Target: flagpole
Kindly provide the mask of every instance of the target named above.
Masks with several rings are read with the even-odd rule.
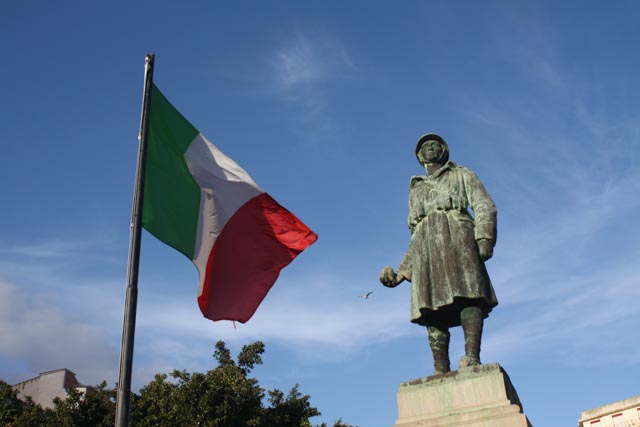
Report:
[[[143,202],[146,161],[146,150],[154,64],[155,54],[147,54],[145,58],[145,66],[143,100],[140,129],[138,137],[139,143],[132,211],[129,255],[127,285],[125,301],[119,377],[117,388],[117,398],[115,427],[129,427],[131,392],[131,383],[137,300],[137,289],[142,223],[141,217]]]

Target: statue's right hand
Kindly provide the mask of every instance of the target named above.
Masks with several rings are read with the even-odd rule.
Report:
[[[384,286],[389,287],[394,287],[398,285],[399,281],[397,280],[397,276],[393,269],[389,266],[385,266],[380,273],[380,281]]]

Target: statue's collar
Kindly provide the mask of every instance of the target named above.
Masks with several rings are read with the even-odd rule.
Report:
[[[454,162],[449,161],[441,167],[432,175],[422,175],[412,176],[410,180],[410,187],[413,188],[417,183],[437,178],[446,172],[457,166]]]
[[[431,175],[427,175],[427,177],[430,177],[435,178],[439,176],[456,166],[454,162],[450,161],[448,161],[443,165],[439,168],[437,169],[435,173]]]

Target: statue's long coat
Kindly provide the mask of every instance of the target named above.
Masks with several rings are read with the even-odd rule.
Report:
[[[411,233],[410,247],[398,270],[412,281],[411,321],[423,325],[460,326],[460,310],[467,305],[473,304],[482,307],[486,316],[498,303],[483,261],[479,257],[476,239],[487,239],[496,244],[496,206],[477,177],[471,170],[448,161],[432,175],[415,176],[411,178],[408,223]],[[468,208],[473,209],[474,217],[470,215]]]

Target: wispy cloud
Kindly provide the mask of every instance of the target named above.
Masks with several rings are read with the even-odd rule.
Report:
[[[311,282],[295,278],[279,280],[251,320],[246,325],[229,322],[212,322],[202,317],[195,302],[195,290],[169,296],[161,291],[165,284],[156,283],[157,292],[146,292],[139,300],[136,339],[136,369],[134,387],[148,383],[155,373],[167,372],[173,369],[202,370],[210,369],[215,363],[210,356],[216,341],[223,340],[233,349],[257,340],[277,345],[295,357],[301,364],[324,363],[338,363],[357,356],[369,345],[376,343],[387,343],[402,337],[416,334],[416,327],[409,323],[409,288],[391,291],[382,288],[366,300],[347,289],[354,289],[340,278],[328,276],[317,277]]]
[[[196,303],[196,283],[190,288],[176,289],[176,283],[165,277],[144,277],[151,284],[141,283],[136,333],[136,370],[134,384],[137,388],[149,381],[155,373],[168,371],[175,368],[197,370],[210,368],[214,363],[209,356],[217,340],[226,340],[232,347],[258,340],[277,343],[305,363],[322,362],[337,362],[354,356],[369,344],[388,342],[416,331],[408,321],[408,288],[390,291],[381,287],[365,301],[355,289],[368,289],[370,284],[354,285],[352,277],[313,274],[314,279],[290,276],[281,278],[247,325],[208,321],[201,316]],[[84,382],[115,381],[117,373],[117,357],[122,318],[123,278],[109,279],[108,273],[101,278],[93,277],[91,270],[74,275],[58,250],[52,250],[56,255],[41,262],[32,276],[27,276],[34,259],[25,256],[4,264],[0,285],[0,335],[7,338],[0,343],[0,359],[23,364],[23,372],[6,372],[0,369],[0,377],[13,383],[38,372],[65,367],[74,370]],[[36,245],[32,247],[69,248],[73,253],[77,243],[60,241],[53,245]],[[33,257],[49,251],[28,250]]]
[[[7,256],[38,259],[60,260],[63,259],[95,259],[106,260],[113,259],[113,257],[108,256],[119,243],[112,236],[96,234],[91,236],[61,238],[57,237],[32,241],[27,243],[14,244],[6,243],[0,248],[0,252]]]
[[[58,258],[76,255],[84,252],[88,243],[84,241],[56,240],[50,240],[52,241],[37,242],[27,245],[20,245],[4,249],[4,251],[12,254],[35,258]]]
[[[616,265],[610,268],[573,278],[571,284],[561,278],[550,284],[560,291],[547,298],[533,297],[528,308],[520,305],[521,315],[519,319],[502,326],[488,334],[486,341],[487,353],[495,358],[506,359],[514,355],[522,356],[525,352],[534,357],[540,354],[583,364],[593,363],[595,359],[615,361],[616,363],[635,364],[640,362],[639,357],[632,357],[635,346],[629,339],[640,326],[637,316],[637,300],[640,296],[640,279],[636,268],[626,265]],[[602,342],[620,341],[616,344],[617,351],[612,353],[606,350]],[[582,358],[586,354],[590,354],[588,359]]]
[[[298,38],[294,43],[282,50],[276,53],[275,59],[274,63],[280,83],[286,88],[290,88],[297,85],[302,84],[309,83],[323,79],[325,76],[325,66],[317,59],[317,54],[306,39],[302,38]]]
[[[2,359],[18,363],[25,368],[23,372],[10,371],[0,368],[0,378],[11,383],[26,379],[35,373],[65,367],[73,370],[78,374],[81,381],[94,384],[106,379],[114,378],[117,358],[117,349],[109,345],[105,331],[105,325],[96,326],[85,317],[92,315],[91,310],[83,311],[73,311],[63,305],[56,295],[27,291],[14,284],[0,282],[0,353]]]
[[[0,279],[14,283],[19,283],[22,288],[42,290],[46,288],[58,289],[78,286],[82,283],[94,283],[104,281],[110,269],[118,269],[119,274],[123,274],[126,267],[126,247],[112,238],[105,237],[101,235],[87,236],[83,239],[71,237],[66,239],[62,238],[55,238],[36,240],[27,243],[15,244],[5,244],[0,250]],[[115,253],[120,250],[120,254]]]
[[[169,299],[157,294],[142,304],[149,306],[148,311],[141,307],[140,327],[150,333],[161,333],[168,337],[167,346],[175,346],[171,337],[202,337],[207,336],[230,341],[274,340],[292,348],[313,346],[324,349],[325,355],[317,355],[322,359],[338,353],[344,356],[357,351],[368,343],[388,341],[404,335],[410,330],[406,293],[396,292],[382,295],[385,289],[381,289],[379,297],[375,292],[367,301],[355,294],[346,294],[343,289],[352,288],[336,277],[324,276],[302,286],[294,284],[295,280],[280,280],[247,325],[233,325],[229,322],[213,323],[201,317],[190,294],[182,298],[178,304],[174,298]],[[173,316],[164,315],[170,309]]]
[[[293,123],[298,125],[292,129],[308,143],[319,146],[335,139],[339,132],[337,122],[330,113],[330,106],[333,93],[331,85],[352,75],[355,68],[349,52],[342,43],[334,38],[311,38],[302,34],[298,34],[273,53],[271,61],[278,93],[287,102],[296,107],[297,112],[294,116]]]
[[[513,320],[486,335],[487,356],[495,360],[507,360],[512,356],[536,358],[542,355],[584,365],[597,362],[633,364],[640,362],[640,357],[628,340],[640,325],[636,301],[640,295],[640,268],[634,260],[640,255],[640,243],[628,235],[637,229],[634,218],[640,204],[639,200],[628,195],[640,193],[640,173],[633,152],[625,159],[626,145],[638,138],[637,128],[614,121],[604,124],[601,117],[593,116],[597,129],[585,124],[581,132],[596,141],[603,129],[616,130],[616,140],[604,138],[605,144],[589,144],[589,153],[581,152],[582,142],[571,135],[558,132],[557,137],[563,140],[555,149],[541,144],[536,152],[553,154],[527,169],[528,179],[533,176],[540,185],[529,193],[535,203],[524,201],[520,191],[509,192],[509,184],[502,187],[504,199],[524,204],[534,215],[522,219],[520,226],[503,233],[497,249],[497,260],[491,263],[492,275],[502,307]],[[608,352],[601,345],[603,341],[616,342],[617,352]],[[524,137],[520,142],[535,151],[536,141]],[[501,123],[508,126],[509,120]]]
[[[499,211],[507,215],[510,227],[501,229],[495,258],[488,265],[501,304],[489,321],[484,346],[485,358],[506,362],[511,358],[522,360],[553,357],[561,363],[581,364],[606,363],[636,364],[640,362],[640,354],[628,340],[640,326],[636,301],[640,295],[640,267],[635,261],[640,254],[640,243],[632,236],[637,228],[635,219],[640,199],[629,195],[640,193],[640,163],[636,147],[640,134],[637,118],[612,116],[593,99],[605,100],[598,84],[582,82],[574,78],[553,40],[541,35],[535,38],[515,38],[513,42],[523,44],[503,46],[516,63],[514,70],[523,81],[535,80],[536,93],[523,92],[463,101],[473,128],[487,129],[488,134],[493,135],[492,164],[501,165],[494,175],[504,178],[494,182],[500,200]],[[608,351],[602,342],[615,342],[616,352]],[[537,34],[547,34],[539,28]],[[499,323],[503,317],[509,323]]]
[[[22,371],[4,371],[0,366],[0,378],[10,382],[15,382],[43,371],[65,367],[77,373],[80,380],[91,384],[104,380],[114,381],[117,370],[119,333],[121,329],[123,279],[118,281],[118,287],[109,277],[111,269],[116,269],[120,275],[124,272],[123,257],[117,257],[113,254],[116,243],[113,239],[100,236],[87,236],[83,239],[61,238],[45,239],[18,245],[6,245],[0,250],[4,258],[0,262],[0,337],[0,358],[22,367]]]
[[[294,90],[298,89],[302,86],[329,80],[334,80],[342,78],[353,67],[351,58],[344,46],[337,41],[328,39],[311,41],[308,37],[299,34],[291,41],[274,53],[272,62],[277,80],[285,89]]]

